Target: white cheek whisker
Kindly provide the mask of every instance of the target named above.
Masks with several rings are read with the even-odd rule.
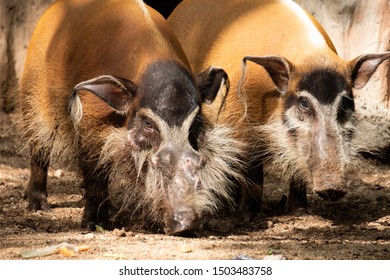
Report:
[[[341,106],[342,98],[348,97],[346,90],[338,94],[331,104],[321,104],[318,99],[309,92],[303,90],[297,94],[297,98],[307,98],[310,105],[310,111],[305,112],[304,108],[300,108],[298,102],[288,107],[286,111],[273,115],[270,119],[267,124],[255,126],[259,140],[254,146],[259,147],[257,157],[264,160],[266,173],[272,173],[281,174],[282,180],[287,182],[293,178],[301,178],[306,181],[309,185],[312,184],[312,171],[313,165],[309,163],[310,158],[318,158],[317,162],[319,167],[329,166],[330,169],[333,163],[338,166],[341,173],[345,172],[345,168],[351,161],[355,153],[350,147],[351,136],[349,134],[353,135],[356,121],[355,123],[352,113],[349,119],[341,124],[338,119],[339,106]],[[337,145],[332,149],[330,143]],[[334,156],[338,154],[336,158]]]

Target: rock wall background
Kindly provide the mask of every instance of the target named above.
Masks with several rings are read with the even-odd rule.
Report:
[[[313,14],[324,27],[332,39],[341,57],[351,60],[360,54],[381,52],[390,50],[390,0],[296,0],[296,2]],[[0,0],[0,100],[3,109],[12,111],[14,104],[12,90],[22,74],[22,70],[29,39],[36,23],[39,18],[53,0]],[[381,149],[390,146],[390,72],[389,61],[383,63],[365,88],[355,92],[359,112],[358,117],[361,121],[360,130],[364,132],[359,137],[359,145],[368,150]],[[169,7],[180,0],[164,0]],[[148,0],[149,4],[157,3],[160,7],[162,0],[156,1]]]
[[[0,0],[0,96],[3,97],[3,108],[11,110],[13,98],[8,93],[9,90],[13,88],[14,83],[18,81],[22,73],[28,42],[37,21],[53,0],[26,0],[22,1],[18,0]]]
[[[323,26],[333,41],[340,56],[346,59],[350,60],[361,54],[384,52],[390,50],[390,0],[345,0],[341,1],[333,0],[294,0],[316,17]],[[357,135],[354,145],[359,150],[370,153],[380,153],[379,156],[384,157],[387,161],[390,160],[390,69],[390,61],[386,61],[380,65],[376,72],[364,88],[354,92],[356,98],[357,118],[359,122]]]
[[[346,59],[352,59],[361,54],[383,52],[390,50],[390,0],[345,0],[341,1],[331,0],[296,0],[296,2],[313,14],[326,30],[335,44],[340,56]],[[359,95],[369,96],[377,100],[385,102],[386,106],[389,107],[390,89],[390,74],[389,61],[382,64],[368,85],[357,93]]]

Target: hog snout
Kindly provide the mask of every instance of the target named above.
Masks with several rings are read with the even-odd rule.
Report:
[[[172,215],[166,223],[165,233],[172,235],[178,235],[182,236],[191,234],[199,228],[199,222],[194,211],[190,208],[181,208],[174,210]]]
[[[338,131],[331,124],[326,123],[323,128],[319,130],[313,140],[313,151],[308,164],[312,174],[313,184],[313,192],[325,200],[335,201],[345,196],[346,192],[344,189],[344,178],[345,156],[343,145],[343,139],[338,135]]]
[[[178,172],[174,178],[172,188],[168,190],[168,194],[170,209],[165,217],[165,233],[172,235],[188,235],[195,231],[199,228],[199,221],[193,205],[197,184],[200,184],[197,174],[194,179],[190,178],[182,172]]]
[[[201,183],[199,171],[205,164],[205,159],[190,147],[175,148],[175,145],[167,145],[158,151],[151,159],[151,163],[154,168],[163,174],[168,180],[168,184],[166,189],[167,198],[166,211],[164,219],[165,226],[164,230],[167,234],[174,235],[187,235],[197,230],[199,226],[199,220],[197,216],[195,208],[196,194],[201,187]]]
[[[342,198],[346,195],[346,191],[342,189],[344,185],[342,178],[334,174],[331,175],[322,175],[321,178],[314,179],[314,185],[313,192],[322,198],[322,199],[332,201],[337,201],[337,200]]]
[[[347,192],[339,189],[325,189],[320,191],[315,191],[315,193],[323,199],[326,200],[332,201],[336,201],[344,197],[346,193]]]

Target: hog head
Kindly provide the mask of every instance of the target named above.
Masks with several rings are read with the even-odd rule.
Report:
[[[197,207],[197,201],[207,187],[207,182],[202,182],[200,173],[207,165],[207,158],[200,153],[206,124],[201,108],[203,103],[209,104],[213,102],[218,92],[227,86],[227,75],[221,68],[209,67],[194,80],[185,68],[173,62],[158,62],[147,66],[137,85],[128,79],[109,76],[102,76],[83,82],[76,86],[73,100],[70,107],[76,129],[82,125],[82,101],[77,99],[77,95],[92,94],[97,96],[106,103],[122,121],[111,123],[95,137],[102,137],[104,143],[99,152],[99,166],[108,173],[108,198],[115,209],[135,211],[140,210],[146,218],[161,226],[167,234],[179,235],[194,231],[198,228],[200,218],[204,209]]]
[[[251,61],[265,68],[280,94],[278,102],[273,110],[273,115],[267,124],[258,126],[262,139],[264,150],[261,155],[270,165],[279,168],[290,180],[290,195],[287,207],[295,208],[306,207],[306,185],[312,186],[313,192],[326,200],[336,200],[343,197],[346,193],[343,187],[346,167],[350,159],[349,143],[354,133],[355,120],[353,116],[355,109],[354,99],[351,88],[359,89],[364,86],[381,62],[390,57],[390,53],[383,54],[376,54],[362,55],[345,64],[323,63],[313,63],[311,67],[304,69],[280,56],[258,57],[249,56],[244,58],[244,71],[246,60]],[[327,58],[316,58],[320,61],[326,62]]]

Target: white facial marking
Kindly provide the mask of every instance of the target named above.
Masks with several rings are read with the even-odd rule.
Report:
[[[162,144],[170,142],[180,144],[181,147],[186,143],[183,143],[184,140],[188,141],[188,136],[192,124],[193,124],[194,120],[197,115],[199,111],[199,106],[190,113],[188,115],[180,127],[176,126],[169,126],[161,117],[156,114],[150,109],[142,109],[142,114],[146,116],[155,122],[160,132],[160,136],[162,139]],[[185,138],[183,135],[187,135]]]

